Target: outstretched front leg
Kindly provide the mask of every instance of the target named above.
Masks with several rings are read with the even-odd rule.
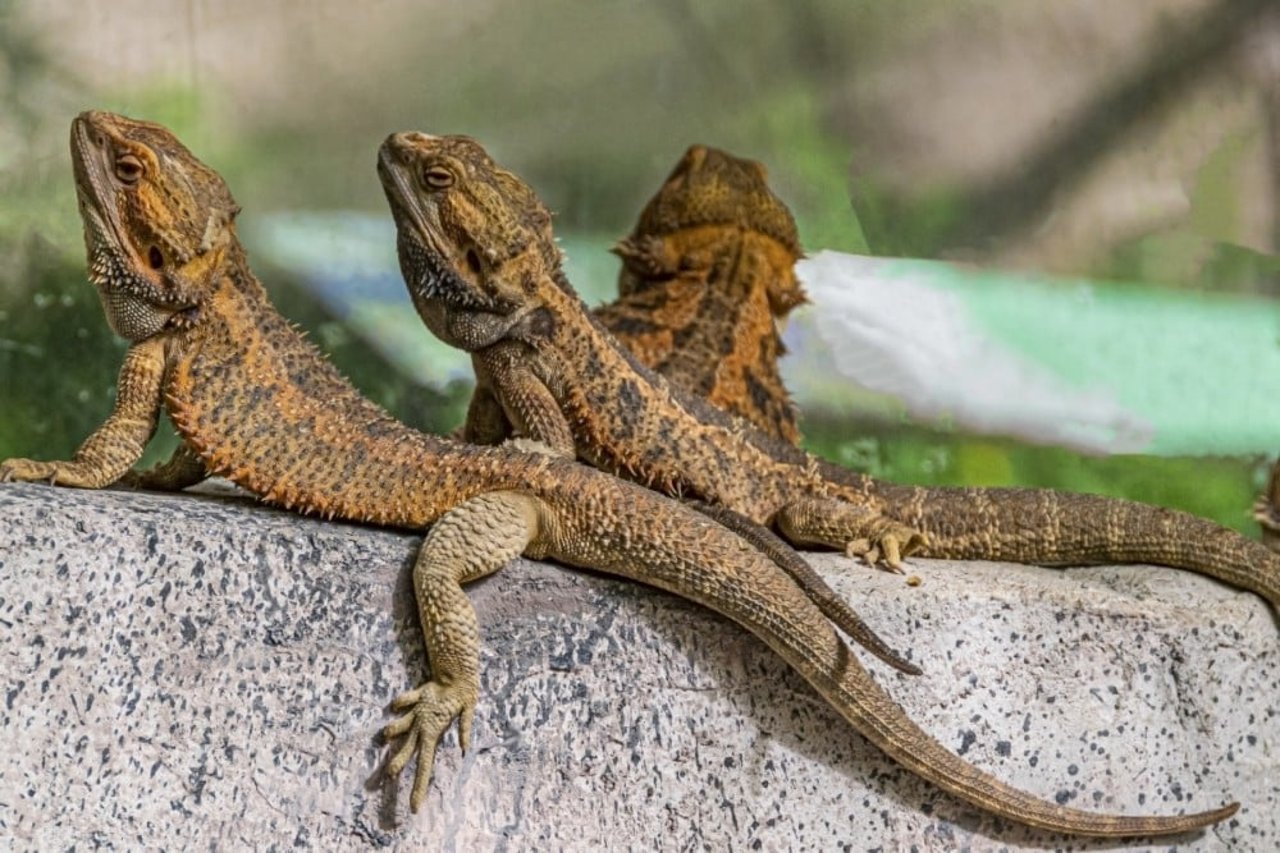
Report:
[[[408,712],[382,730],[387,741],[404,735],[403,743],[387,764],[387,774],[396,779],[416,754],[418,758],[410,800],[411,811],[418,812],[430,780],[437,742],[455,719],[459,720],[459,745],[464,752],[468,749],[479,688],[479,631],[475,612],[460,585],[493,573],[523,553],[544,557],[539,546],[546,516],[545,505],[535,497],[519,492],[492,492],[467,500],[441,517],[430,530],[419,553],[413,572],[415,592],[431,669],[432,679],[392,700],[392,709]]]
[[[870,566],[882,563],[894,572],[903,572],[902,558],[927,546],[927,538],[922,532],[886,516],[870,507],[830,498],[811,498],[792,502],[779,510],[775,517],[775,523],[784,537],[795,545],[816,544],[841,550],[850,556],[861,556]]]
[[[127,352],[118,377],[116,406],[104,423],[87,438],[69,461],[44,461],[16,458],[0,462],[0,481],[46,481],[52,484],[85,488],[101,488],[121,479],[138,460],[155,430],[162,401],[162,388],[165,369],[165,341],[158,336],[133,344]]]

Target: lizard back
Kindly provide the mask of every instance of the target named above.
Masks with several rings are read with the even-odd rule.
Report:
[[[677,387],[751,423],[765,433],[793,444],[799,441],[796,411],[778,370],[778,360],[785,352],[778,327],[792,310],[808,300],[793,268],[801,256],[798,232],[789,208],[771,191],[765,166],[708,146],[693,145],[640,214],[634,230],[612,250],[622,259],[617,300],[592,311],[604,327],[643,363]]]
[[[412,528],[423,527],[455,504],[487,489],[527,487],[545,463],[540,457],[491,449],[481,450],[448,443],[407,428],[364,397],[280,315],[227,280],[210,303],[199,329],[171,343],[177,350],[167,382],[165,403],[177,428],[212,470],[277,505],[332,517]]]

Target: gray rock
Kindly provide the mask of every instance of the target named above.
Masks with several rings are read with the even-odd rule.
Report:
[[[376,730],[390,719],[385,703],[424,676],[424,656],[407,580],[417,536],[303,519],[234,498],[77,491],[29,485],[0,485],[0,680],[5,759],[0,765],[0,834],[18,849],[311,847],[326,850],[399,845],[444,849],[633,847],[647,849],[1114,849],[1115,843],[1071,840],[1000,822],[916,779],[867,744],[766,648],[726,620],[657,591],[548,565],[521,562],[470,589],[484,628],[484,678],[473,751],[462,757],[448,734],[424,814],[407,815],[407,790],[382,782]],[[1280,846],[1280,650],[1275,619],[1261,600],[1186,573],[1141,567],[1052,570],[988,563],[917,562],[918,588],[833,555],[813,555],[813,562],[892,644],[911,651],[927,673],[915,679],[869,664],[917,721],[968,760],[1025,789],[1089,809],[1166,813],[1242,801],[1237,817],[1200,835],[1177,839],[1179,850],[1273,850]]]

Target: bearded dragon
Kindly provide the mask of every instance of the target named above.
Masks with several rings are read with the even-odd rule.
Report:
[[[381,148],[378,169],[397,225],[400,266],[416,308],[429,329],[446,342],[472,353],[479,384],[491,390],[515,432],[667,493],[694,497],[732,510],[757,523],[774,526],[789,542],[835,547],[898,567],[902,554],[1057,565],[1101,563],[1153,563],[1188,569],[1249,589],[1280,607],[1280,557],[1230,530],[1185,513],[1099,496],[1026,489],[904,487],[846,470],[772,438],[679,390],[641,365],[591,317],[564,275],[548,212],[525,182],[498,166],[474,139],[404,133],[390,136]]]
[[[800,439],[795,410],[776,364],[785,351],[777,324],[808,299],[793,269],[802,255],[797,228],[788,208],[769,188],[764,165],[706,146],[691,146],[654,197],[645,205],[631,234],[613,248],[622,260],[617,301],[594,309],[594,317],[641,362],[675,386],[743,419],[778,439],[794,444]]]
[[[955,756],[913,723],[867,673],[820,611],[786,573],[736,535],[697,512],[626,482],[549,455],[465,446],[411,431],[364,398],[274,309],[251,271],[233,225],[238,208],[222,179],[159,125],[93,111],[72,122],[72,154],[91,274],[112,329],[129,340],[113,412],[68,461],[7,460],[0,465],[0,478],[94,488],[114,482],[136,462],[164,407],[205,470],[228,477],[270,504],[336,518],[429,531],[414,566],[413,581],[433,678],[392,701],[405,715],[385,728],[385,736],[404,740],[387,765],[395,777],[417,756],[411,808],[419,807],[429,781],[437,740],[457,717],[461,746],[467,749],[479,685],[477,620],[460,584],[494,572],[518,554],[595,568],[674,592],[732,618],[767,643],[867,738],[922,777],[993,813],[1046,829],[1105,836],[1176,834],[1208,825],[1235,814],[1237,803],[1193,815],[1161,817],[1102,815],[1056,805],[1006,785]]]

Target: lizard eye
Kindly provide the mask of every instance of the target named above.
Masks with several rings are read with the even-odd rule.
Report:
[[[116,159],[114,172],[117,178],[122,182],[128,185],[133,185],[141,178],[143,171],[142,161],[137,157],[131,154],[123,154]]]
[[[455,181],[454,176],[450,170],[441,166],[434,165],[425,167],[423,171],[423,182],[429,187],[436,189],[444,189],[453,185]]]

